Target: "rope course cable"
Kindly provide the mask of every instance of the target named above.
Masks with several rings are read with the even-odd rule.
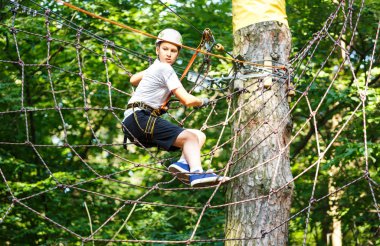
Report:
[[[187,23],[190,26],[196,31],[200,34],[202,35],[203,32],[201,31],[196,27],[189,21],[183,17],[181,16],[175,11],[171,8],[164,2],[160,0],[157,1],[159,2],[179,18],[183,21]]]
[[[11,108],[0,108],[0,118],[4,121],[14,116],[23,124],[16,123],[24,140],[18,141],[16,137],[0,140],[0,148],[15,148],[28,150],[38,170],[41,180],[37,181],[34,188],[25,192],[16,191],[13,187],[21,181],[0,166],[0,175],[5,194],[9,198],[0,211],[0,223],[6,222],[15,209],[26,211],[67,233],[82,244],[92,242],[114,243],[121,242],[144,244],[188,244],[254,240],[264,237],[285,224],[305,216],[305,229],[303,235],[303,245],[307,244],[311,214],[314,206],[362,182],[366,183],[379,220],[378,185],[370,175],[371,162],[368,146],[366,105],[368,101],[368,86],[376,57],[380,26],[379,21],[370,58],[365,83],[361,85],[348,47],[352,47],[365,2],[360,0],[360,7],[354,14],[353,1],[340,1],[322,27],[302,49],[290,60],[290,64],[264,65],[265,61],[253,62],[214,54],[210,51],[199,50],[188,46],[182,47],[200,53],[207,57],[232,62],[231,66],[242,65],[230,70],[226,77],[216,78],[208,77],[211,63],[203,62],[190,91],[207,93],[213,102],[208,108],[202,110],[178,108],[167,113],[167,117],[181,126],[195,124],[203,131],[218,136],[207,146],[209,150],[201,155],[210,169],[214,167],[219,175],[226,175],[237,163],[251,154],[269,137],[278,133],[278,126],[269,121],[255,122],[256,128],[244,142],[238,142],[241,132],[250,127],[267,104],[271,104],[271,97],[267,97],[258,111],[249,116],[246,124],[241,123],[242,115],[248,106],[260,102],[269,91],[273,96],[281,95],[280,103],[288,103],[290,92],[295,94],[286,117],[296,113],[302,103],[310,111],[308,116],[302,115],[289,142],[284,149],[305,136],[308,129],[314,137],[316,157],[295,177],[281,186],[249,199],[227,202],[220,198],[223,188],[222,184],[209,187],[194,188],[182,185],[167,169],[168,164],[179,157],[174,154],[156,153],[151,149],[135,147],[133,143],[128,143],[128,153],[122,149],[121,131],[120,127],[125,103],[134,91],[119,81],[132,74],[128,68],[135,57],[150,62],[150,57],[120,45],[31,0],[29,5],[13,0],[9,0],[5,5],[11,19],[0,22],[0,26],[11,37],[7,48],[12,51],[0,61],[0,66],[18,82],[11,84],[18,89],[17,99]],[[310,198],[303,208],[277,224],[267,228],[261,235],[239,238],[202,238],[197,235],[213,211],[261,200],[267,202],[290,185],[303,178],[308,179],[311,185]],[[320,197],[316,196],[322,165],[342,134],[354,120],[360,120],[360,111],[363,125],[363,159],[365,164],[362,175],[348,179]],[[153,207],[166,213],[183,209],[196,218],[190,230],[181,240],[173,236],[174,232],[164,239],[148,238],[136,238],[133,229],[128,226],[133,217],[148,210]],[[35,201],[45,201],[49,195],[58,201],[54,212],[59,211],[60,203],[69,203],[70,198],[84,197],[95,203],[112,203],[113,210],[93,220],[87,207],[80,224],[88,217],[92,230],[87,234],[78,233],[68,220],[77,218],[61,218],[48,211],[38,210],[34,205]],[[352,74],[357,102],[335,127],[329,139],[322,138],[320,133],[324,123],[319,121],[318,114],[327,104],[339,81],[340,72],[346,68]],[[317,99],[312,96],[313,92],[320,89],[318,84],[326,65],[339,50],[345,54],[323,90],[323,96]],[[86,11],[66,2],[56,0],[60,7],[66,6],[90,16],[151,38],[156,36]],[[251,175],[258,169],[276,161],[283,153],[279,149],[256,165],[233,175],[231,181]],[[316,68],[317,72],[309,78],[304,79],[322,42],[327,42],[331,45],[324,62]],[[32,125],[37,116],[57,124],[55,129],[42,129],[43,136],[36,136],[33,129],[44,125]],[[201,202],[190,199],[175,199],[189,191],[195,191]],[[42,24],[38,30],[32,30],[22,22],[26,20]],[[195,26],[177,14],[163,2],[159,1],[182,20],[201,33]],[[265,87],[264,81],[271,77],[278,87]],[[37,50],[23,50],[23,44],[33,42]],[[46,54],[43,60],[36,61],[32,55],[37,52]],[[272,129],[268,136],[257,135],[261,128]],[[36,95],[41,103],[32,100],[32,88],[41,95]],[[113,192],[114,187],[126,188],[125,194]],[[227,152],[227,163],[220,163],[222,153]],[[115,228],[112,235],[104,232],[113,224]],[[127,231],[130,237],[119,238],[121,231]],[[254,138],[259,140],[257,145],[250,146],[249,142]],[[340,27],[337,35],[332,35],[330,29]],[[244,81],[244,87],[236,87],[236,80]],[[95,159],[95,153],[102,153],[104,160]],[[345,48],[340,44],[343,38],[349,41]],[[112,126],[101,126],[105,120],[112,122]],[[141,176],[151,171],[156,174],[151,177]],[[65,156],[66,160],[56,160],[54,156]],[[343,16],[344,22],[337,24],[338,18]],[[97,67],[98,73],[90,72],[92,67]],[[64,176],[65,171],[72,172],[73,176]],[[138,157],[143,155],[149,155],[149,160]],[[109,142],[105,135],[110,135],[113,141]],[[204,122],[198,122],[200,113]],[[289,93],[282,95],[281,90]],[[236,100],[244,96],[245,100]],[[85,211],[79,205],[78,210]]]
[[[72,9],[90,16],[104,21],[120,27],[124,29],[127,29],[133,32],[141,34],[150,38],[157,39],[158,39],[158,37],[149,33],[136,29],[124,24],[108,19],[85,10],[66,2],[64,2],[60,0],[54,0]],[[205,55],[209,55],[218,58],[227,60],[233,62],[251,65],[261,67],[267,67],[266,65],[249,61],[246,61],[233,58],[227,57],[220,55],[211,53],[206,51],[200,50],[199,52]],[[183,48],[196,52],[197,52],[197,48],[194,48],[186,45],[182,45],[182,49]],[[271,68],[286,69],[286,67],[282,66],[268,66]]]

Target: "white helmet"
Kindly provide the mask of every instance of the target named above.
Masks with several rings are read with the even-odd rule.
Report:
[[[173,29],[169,28],[163,30],[159,33],[158,38],[156,41],[156,45],[162,42],[167,41],[171,42],[179,46],[180,48],[182,45],[182,37],[180,33]]]

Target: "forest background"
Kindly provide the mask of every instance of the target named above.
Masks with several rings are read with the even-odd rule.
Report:
[[[33,111],[28,113],[27,134],[24,113],[8,113],[21,109],[21,84],[26,85],[23,92],[24,106],[28,109],[55,108],[47,70],[36,66],[26,67],[23,82],[19,65],[2,61],[19,61],[15,41],[9,28],[12,24],[11,1],[0,1],[0,123],[0,167],[8,183],[0,181],[0,241],[12,245],[74,243],[80,244],[77,238],[19,205],[13,206],[9,188],[18,197],[27,197],[57,186],[51,174],[63,183],[69,184],[92,179],[97,176],[83,165],[83,160],[101,175],[131,168],[129,161],[150,164],[157,168],[162,168],[145,150],[130,147],[127,152],[121,147],[122,134],[119,122],[107,108],[109,104],[108,86],[100,83],[87,83],[89,105],[103,109],[88,111],[93,133],[82,110],[70,110],[64,113],[65,126],[56,110]],[[80,36],[80,43],[90,50],[82,50],[81,59],[85,76],[97,81],[112,81],[112,86],[123,92],[113,91],[111,100],[120,119],[132,89],[128,82],[129,74],[144,70],[155,57],[154,40],[79,13],[50,1],[38,1],[41,6],[52,10],[57,20],[69,20],[93,34]],[[379,219],[366,181],[360,181],[342,190],[334,204],[328,199],[321,200],[312,208],[308,230],[307,245],[326,245],[332,230],[333,217],[341,221],[344,245],[380,245]],[[57,189],[24,201],[29,206],[80,235],[87,235],[111,216],[120,205],[120,201],[73,189]],[[82,1],[72,0],[73,4],[102,16],[154,35],[164,28],[170,27],[181,31],[185,45],[197,47],[201,35],[190,25],[171,12],[159,1]],[[345,128],[326,155],[320,170],[315,196],[322,197],[329,193],[329,186],[341,187],[363,174],[364,167],[363,154],[364,149],[362,115],[357,112],[356,119]],[[117,239],[185,240],[191,233],[199,215],[191,209],[160,207],[144,204],[138,206]],[[229,51],[233,49],[231,1],[180,0],[170,2],[170,7],[200,30],[209,27],[218,41]],[[323,140],[322,146],[329,144],[340,125],[358,103],[358,92],[350,69],[346,67],[339,72],[338,82],[328,95],[326,103],[318,110],[319,133]],[[288,0],[287,13],[292,36],[291,59],[314,37],[337,6],[337,1],[319,0],[312,1]],[[59,107],[73,109],[83,106],[82,82],[78,76],[63,71],[78,71],[77,51],[75,47],[62,42],[52,41],[50,63],[63,69],[52,74]],[[113,177],[118,180],[137,185],[136,187],[101,178],[83,185],[83,189],[129,200],[138,199],[146,190],[140,187],[149,187],[171,179],[170,174],[146,168],[137,167]],[[359,83],[365,83],[380,16],[380,3],[376,0],[366,0],[354,41],[350,49],[350,55]],[[17,32],[17,47],[24,63],[32,64],[46,63],[47,45],[43,37],[47,32],[44,18],[19,10],[13,23],[16,27],[41,36]],[[378,159],[380,151],[379,138],[380,48],[377,44],[372,74],[369,80],[367,107],[367,129],[370,175],[374,182],[380,184]],[[313,106],[323,95],[343,56],[338,49],[326,61],[332,42],[327,37],[319,45],[305,74],[294,82],[299,91],[303,91],[317,72],[321,64],[326,63],[312,90]],[[292,142],[290,154],[293,177],[300,173],[317,159],[313,126],[309,126]],[[156,192],[149,195],[145,201],[203,207],[212,191],[181,190],[174,192]],[[224,238],[225,209],[208,210],[195,238]],[[296,213],[308,205],[315,173],[313,169],[296,179],[291,212]],[[299,245],[303,241],[306,215],[302,213],[290,221],[289,245]],[[102,59],[104,41],[95,39],[93,35],[112,41],[118,46],[116,50],[122,66],[116,62],[105,69]],[[53,20],[50,26],[51,37],[74,43],[77,39],[77,31]],[[114,236],[131,210],[130,205],[98,233],[96,238],[110,238]],[[297,131],[309,116],[307,103],[301,103],[292,114],[293,132]],[[209,75],[216,77],[227,74],[233,64],[224,60],[213,58]],[[216,155],[212,165],[206,155],[204,162],[216,169],[223,167],[232,152],[228,144]],[[201,110],[196,112],[184,122],[185,127],[201,128],[207,114]],[[119,143],[105,147],[116,156],[101,148],[84,146],[75,149],[63,148],[64,130],[71,145],[96,145],[100,143]],[[221,133],[217,129],[206,132],[208,139],[203,153],[209,153]],[[180,75],[193,52],[183,50],[175,68]],[[224,121],[226,107],[222,102],[209,124]],[[338,35],[344,17],[341,13],[329,32],[334,38]],[[40,145],[53,145],[53,147],[38,147],[39,157],[28,144],[12,144],[25,142],[28,135],[30,142]],[[155,158],[171,160],[179,155],[154,151]],[[214,201],[221,204],[225,201],[224,188],[216,194]],[[358,17],[361,1],[354,1],[354,19]],[[22,5],[41,10],[33,1],[21,1]],[[181,109],[173,115],[181,120],[187,112]],[[177,181],[169,184],[168,188],[185,187]],[[379,202],[379,185],[374,185],[375,196]],[[195,93],[198,96],[210,96],[206,90]],[[333,204],[339,208],[335,214],[330,213]],[[192,83],[185,80],[185,87],[192,88]],[[202,60],[198,59],[194,65],[195,71]],[[229,138],[227,134],[222,136],[222,142]],[[229,124],[227,132],[232,132]]]

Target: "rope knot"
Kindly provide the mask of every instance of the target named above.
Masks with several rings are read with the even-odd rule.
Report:
[[[366,100],[367,96],[367,91],[363,90],[362,90],[359,92],[361,100],[364,101]]]
[[[46,9],[45,14],[45,16],[49,16],[51,12],[51,10],[50,9]]]
[[[231,100],[233,95],[231,94],[233,93],[229,93],[226,97],[227,100]]]
[[[364,173],[364,178],[367,180],[371,179],[370,178],[370,174],[368,170],[365,170]]]
[[[114,48],[115,47],[115,43],[113,41],[109,41],[109,47],[110,47]]]
[[[78,39],[81,35],[83,30],[83,27],[82,27],[78,29],[76,36]]]
[[[209,154],[210,156],[214,156],[215,154],[215,149],[214,149],[212,150],[211,150]]]
[[[208,124],[203,124],[203,125],[200,129],[200,131],[202,131],[206,130],[208,126],[206,125]]]
[[[17,29],[15,27],[11,27],[10,30],[11,33],[13,34],[17,34]]]
[[[104,43],[103,47],[104,46],[106,48],[110,45],[111,41],[107,40],[105,40]]]

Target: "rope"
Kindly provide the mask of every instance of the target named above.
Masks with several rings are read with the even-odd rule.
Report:
[[[64,5],[72,9],[85,14],[94,18],[96,18],[109,23],[117,26],[145,36],[150,37],[148,38],[158,39],[158,37],[154,35],[145,32],[131,27],[127,25],[117,22],[101,16],[95,14],[85,10],[66,2],[64,2],[61,0],[55,0],[56,2]],[[262,67],[266,67],[280,69],[286,69],[286,67],[284,66],[272,66],[241,60],[232,58],[200,50],[199,53],[217,58],[222,59],[233,62],[251,65],[254,66]],[[192,51],[197,52],[197,49],[189,46],[183,45],[181,47]],[[169,41],[165,40],[163,40],[165,41],[173,44],[175,44]]]
[[[159,0],[158,0],[161,4],[165,6],[168,10],[174,14],[184,22],[188,24],[190,26],[196,31],[200,34],[202,35],[204,33],[201,31],[197,28],[189,21],[183,17],[181,16],[171,8],[165,3],[163,1]]]

